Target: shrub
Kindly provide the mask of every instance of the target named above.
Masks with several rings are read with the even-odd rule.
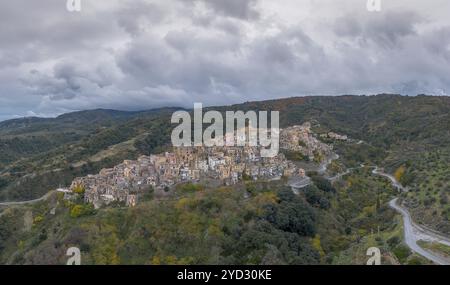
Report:
[[[180,186],[180,187],[183,192],[195,192],[203,190],[203,189],[202,185],[198,184],[191,183],[187,183]]]
[[[42,222],[44,219],[44,217],[40,215],[38,216],[36,216],[33,221],[34,224],[38,224]]]
[[[77,218],[82,216],[89,215],[93,214],[95,212],[93,206],[89,204],[90,205],[75,205],[71,208],[70,212],[70,216],[73,218]]]
[[[400,245],[396,247],[393,252],[397,258],[398,258],[401,263],[404,263],[409,256],[411,255],[411,251],[410,250],[407,246],[403,245]]]
[[[315,186],[317,186],[317,188],[325,192],[330,192],[334,193],[336,191],[335,189],[329,181],[323,177],[319,176],[313,176],[312,179]]]
[[[314,206],[318,207],[322,209],[327,209],[330,207],[330,203],[327,197],[325,197],[323,192],[319,191],[316,187],[312,186],[309,186],[305,187],[305,197],[308,203]]]
[[[417,257],[415,257],[411,258],[408,262],[408,265],[421,265],[423,264],[421,260]]]
[[[387,242],[390,247],[394,247],[400,243],[400,238],[398,236],[394,236],[390,238],[387,241]]]
[[[143,202],[152,200],[154,197],[154,188],[150,186],[147,190],[145,190],[143,195],[141,196],[140,200]]]
[[[305,155],[300,152],[294,151],[283,150],[283,154],[285,155],[286,159],[293,161],[309,161],[309,157]]]
[[[81,185],[77,185],[73,190],[74,193],[79,194],[81,195],[85,193],[85,188]]]

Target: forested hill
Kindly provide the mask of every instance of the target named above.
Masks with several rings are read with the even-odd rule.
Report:
[[[394,144],[405,143],[435,145],[447,145],[450,140],[450,97],[424,96],[417,96],[411,97],[385,94],[376,96],[300,97],[258,102],[251,102],[232,106],[236,109],[257,109],[265,110],[270,109],[280,111],[281,126],[285,126],[309,120],[315,120],[323,126],[367,141],[378,146],[390,147]]]
[[[97,171],[101,168],[111,166],[125,159],[134,157],[138,154],[150,151],[160,145],[165,145],[160,139],[167,139],[170,129],[170,115],[179,108],[165,108],[138,112],[128,112],[109,110],[94,110],[71,113],[62,115],[56,118],[29,118],[9,120],[0,123],[0,196],[2,200],[13,200],[34,198],[46,192],[50,189],[69,183],[76,175],[83,175]]]
[[[101,167],[110,167],[125,159],[132,159],[141,154],[161,151],[169,142],[171,129],[170,116],[178,108],[165,108],[147,111],[135,112],[126,112],[110,110],[97,110],[77,112],[63,115],[53,119],[33,118],[18,119],[0,122],[0,200],[35,198],[53,188],[70,183],[75,176],[98,172]],[[421,96],[379,95],[377,96],[326,96],[300,97],[247,103],[215,108],[221,110],[279,110],[282,127],[307,121],[316,122],[322,131],[331,130],[349,135],[353,138],[363,140],[375,148],[375,154],[382,156],[392,164],[405,159],[406,154],[448,147],[450,140],[450,97]]]

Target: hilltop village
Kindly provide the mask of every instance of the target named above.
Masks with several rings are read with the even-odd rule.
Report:
[[[175,147],[172,152],[147,156],[141,156],[136,160],[127,160],[111,169],[102,169],[99,174],[76,178],[65,192],[69,194],[77,188],[83,188],[85,203],[91,203],[97,208],[115,201],[124,202],[128,206],[136,205],[139,195],[152,188],[161,191],[167,191],[176,184],[186,182],[199,182],[205,179],[212,179],[227,185],[231,185],[243,180],[274,180],[282,177],[305,176],[305,171],[297,167],[280,152],[275,158],[260,157],[260,147],[246,146],[241,147],[215,146],[213,147]],[[331,153],[331,147],[317,140],[312,134],[309,122],[299,126],[294,126],[280,130],[280,149],[299,152],[313,160],[318,153],[323,157]]]

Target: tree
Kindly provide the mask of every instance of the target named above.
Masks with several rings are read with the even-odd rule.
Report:
[[[332,192],[332,193],[336,192],[336,190],[328,180],[321,176],[313,176],[312,179],[315,186],[319,189],[326,192]]]
[[[296,233],[302,236],[314,236],[316,230],[314,225],[315,217],[313,211],[306,205],[301,203],[289,202],[281,202],[276,212],[275,217],[275,226],[280,229],[287,232]]]
[[[319,191],[317,187],[313,186],[309,186],[305,187],[305,197],[308,203],[309,203],[313,206],[319,207],[323,209],[327,209],[330,207],[330,203],[328,199],[324,194],[323,192]]]
[[[72,191],[77,194],[82,195],[85,193],[85,189],[84,186],[83,186],[80,184],[78,184]]]
[[[73,218],[77,218],[86,215],[90,215],[94,213],[95,211],[92,205],[90,204],[86,205],[74,205],[72,206],[70,212],[70,216]]]

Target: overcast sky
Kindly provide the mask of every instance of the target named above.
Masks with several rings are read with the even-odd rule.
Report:
[[[52,116],[69,111],[98,108],[110,108],[126,110],[146,109],[164,106],[192,107],[193,102],[202,102],[206,105],[217,105],[264,99],[306,95],[364,94],[388,93],[445,95],[450,93],[450,0],[382,0],[382,12],[367,12],[365,0],[98,0],[82,0],[82,11],[71,13],[66,10],[66,0],[0,0],[0,120],[24,116]]]

